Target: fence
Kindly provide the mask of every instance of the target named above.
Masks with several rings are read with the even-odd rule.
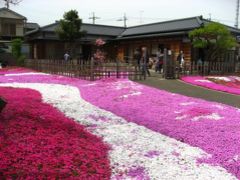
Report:
[[[225,75],[240,74],[240,62],[237,63],[237,62],[233,53],[234,52],[230,52],[225,55],[225,56],[218,58],[220,59],[216,62],[186,62],[182,67],[174,58],[174,52],[169,53],[165,48],[164,53],[164,70],[163,77],[167,79],[181,78],[180,77],[180,76],[193,75],[199,75],[203,76],[212,75]]]
[[[199,75],[203,76],[212,75],[224,75],[239,74],[237,66],[238,67],[237,63],[231,62],[202,62],[204,63],[190,62],[192,63],[187,63],[182,67],[180,67],[179,63],[176,67],[176,71],[177,77],[178,78],[183,75]]]
[[[141,80],[141,75],[140,71],[137,67],[136,65],[124,63],[119,63],[121,62],[117,61],[114,63],[98,63],[94,62],[94,60],[89,61],[81,60],[75,60],[67,61],[55,59],[28,59],[30,60],[26,60],[25,65],[27,67],[38,71],[47,73],[51,74],[62,75],[70,77],[74,77],[87,80],[96,80],[107,77],[125,78],[129,78],[135,80]]]

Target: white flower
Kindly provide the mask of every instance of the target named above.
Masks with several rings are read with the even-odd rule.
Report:
[[[8,77],[11,76],[24,76],[37,75],[44,75],[48,76],[50,74],[42,73],[36,73],[30,72],[28,73],[21,73],[11,74],[7,74],[3,75]]]
[[[180,120],[185,119],[189,116],[187,115],[184,115],[176,117],[176,120]]]
[[[207,77],[209,78],[218,80],[222,80],[226,82],[231,82],[231,79],[227,77]]]
[[[212,105],[212,106],[222,110],[225,109],[224,106],[218,105]]]
[[[131,96],[138,96],[142,95],[142,92],[131,92],[131,93],[123,95],[124,96],[120,96],[120,98],[127,98]]]
[[[195,121],[199,121],[201,119],[218,120],[220,120],[224,118],[222,117],[218,114],[217,113],[213,113],[209,115],[198,116],[193,118],[192,120]]]
[[[184,102],[179,104],[182,106],[187,106],[192,105],[197,103],[194,102]]]
[[[195,80],[195,82],[199,82],[208,83],[214,83],[208,80]]]

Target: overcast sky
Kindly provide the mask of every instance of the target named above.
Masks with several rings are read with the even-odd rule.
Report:
[[[29,22],[35,22],[43,26],[54,22],[62,18],[63,13],[71,9],[76,9],[79,13],[80,18],[82,18],[84,23],[91,23],[90,16],[93,11],[100,19],[95,21],[98,24],[118,25],[122,27],[123,22],[116,20],[120,19],[125,12],[128,18],[127,25],[129,26],[148,23],[174,19],[190,17],[202,15],[206,18],[209,18],[211,13],[212,19],[233,26],[235,22],[236,6],[236,0],[83,0],[85,1],[77,0],[24,0],[19,5],[9,7],[13,10],[21,14],[27,18]],[[3,0],[0,0],[0,7],[4,6]]]

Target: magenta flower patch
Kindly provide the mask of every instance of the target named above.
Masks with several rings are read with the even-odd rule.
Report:
[[[0,75],[2,75],[14,73],[21,73],[32,72],[34,71],[26,68],[10,68],[12,67],[8,68],[0,69]]]
[[[6,108],[0,116],[0,179],[67,179],[71,178],[80,179],[109,179],[111,174],[108,157],[108,148],[100,139],[84,130],[83,126],[77,124],[49,105],[45,104],[41,102],[41,95],[37,92],[32,90],[26,89],[0,88],[0,94],[6,99],[8,103]]]
[[[49,101],[60,108],[64,106],[60,103],[61,99],[66,99],[67,106],[63,108],[63,112],[74,117],[82,117],[82,114],[86,114],[85,118],[89,120],[81,119],[87,129],[102,137],[107,144],[111,147],[109,157],[108,156],[111,165],[112,177],[117,179],[132,178],[146,178],[161,179],[161,177],[172,179],[179,177],[189,177],[193,179],[217,179],[220,177],[223,179],[235,179],[224,175],[233,174],[235,177],[240,178],[238,169],[240,161],[239,155],[240,153],[240,137],[239,133],[240,129],[240,110],[232,107],[221,104],[175,94],[151,88],[126,80],[109,79],[93,82],[59,76],[27,75],[23,76],[12,76],[9,81],[9,77],[0,76],[0,82],[13,84],[15,82],[26,84],[31,83],[45,83],[42,88],[42,92],[46,90],[46,84],[57,84],[68,85],[64,89],[68,92],[55,99],[55,93]],[[67,98],[69,94],[70,97],[71,91],[67,91],[69,85],[75,88],[77,87],[82,97],[85,101],[90,102],[92,106],[82,101],[77,101],[78,94],[74,94],[68,103]],[[200,79],[203,83],[215,84],[212,81],[205,79]],[[216,172],[223,172],[223,174],[219,174]],[[199,149],[205,152],[198,152]],[[205,153],[205,156],[199,156]],[[84,111],[80,110],[85,107]],[[223,168],[218,171],[219,167]],[[211,171],[214,166],[215,170]],[[94,107],[98,107],[97,111]],[[225,169],[228,173],[224,172]]]
[[[234,76],[228,76],[224,77],[216,76],[203,77],[199,76],[185,76],[187,77],[182,77],[181,80],[183,80],[185,82],[195,85],[204,87],[210,89],[225,92],[229,93],[234,94],[240,95],[240,77]]]
[[[199,147],[213,156],[206,159],[199,159],[199,162],[205,162],[215,165],[219,165],[225,168],[230,172],[240,178],[240,174],[236,169],[239,165],[240,161],[235,161],[233,160],[236,155],[240,154],[240,141],[239,142],[240,136],[238,132],[240,129],[240,110],[221,104],[209,102],[202,100],[183,96],[162,91],[144,86],[128,81],[121,80],[117,82],[106,82],[104,86],[102,81],[93,87],[84,86],[80,88],[84,98],[95,105],[112,112],[126,119],[130,122],[133,122],[165,135],[171,137],[195,147]],[[133,90],[137,90],[141,92],[141,95],[137,96],[130,96],[127,98],[119,98]],[[119,84],[126,85],[116,89],[119,85]]]

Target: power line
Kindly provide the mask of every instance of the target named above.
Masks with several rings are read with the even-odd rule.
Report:
[[[92,17],[89,17],[89,19],[92,19],[92,23],[95,24],[95,21],[98,19],[100,19],[100,17],[96,17],[94,11],[92,14]]]

